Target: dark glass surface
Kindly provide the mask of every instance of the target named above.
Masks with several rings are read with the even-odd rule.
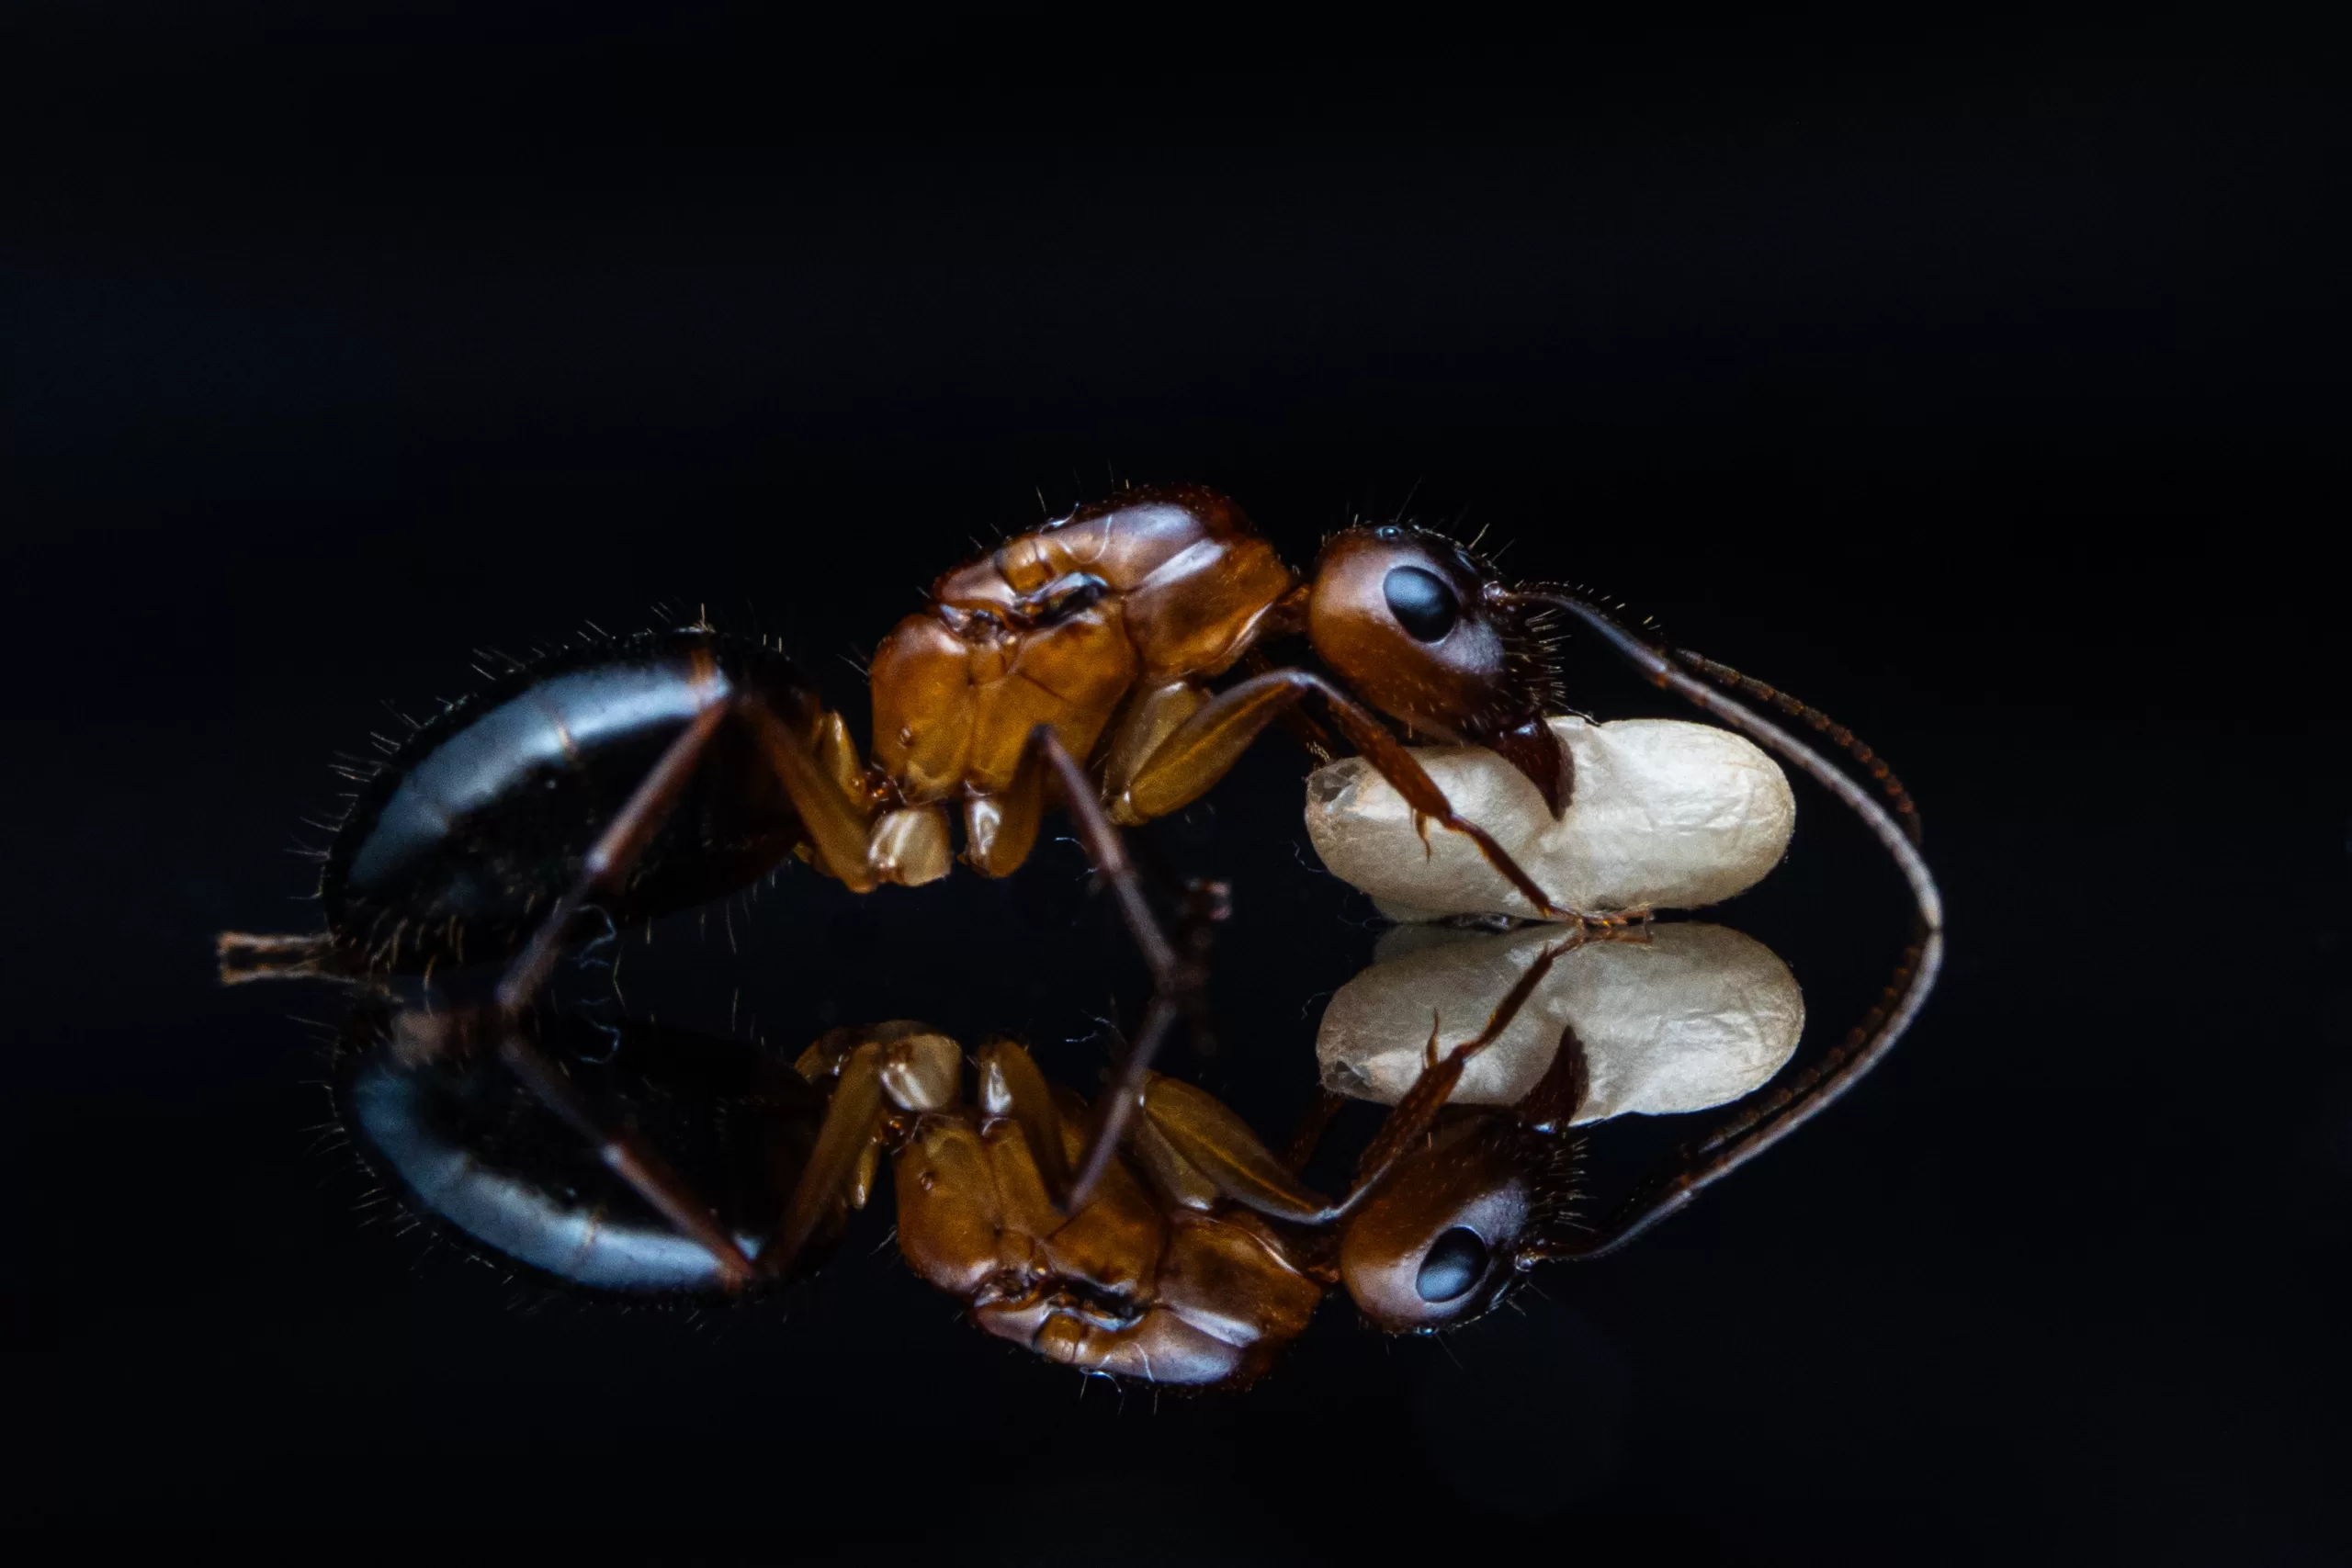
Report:
[[[2208,19],[1649,24],[1520,33],[1498,20],[1292,34],[1261,16],[1152,20],[1011,11],[809,29],[729,8],[259,7],[218,15],[29,7],[0,39],[0,499],[8,632],[6,1269],[0,1367],[17,1444],[0,1530],[254,1543],[284,1552],[890,1561],[1383,1562],[1417,1544],[1497,1561],[2344,1562],[2352,1072],[2342,589],[2318,542],[2345,517],[2342,94],[2312,41]],[[738,1312],[621,1310],[514,1280],[401,1225],[328,1123],[325,991],[212,984],[212,932],[301,929],[342,782],[327,764],[480,683],[472,653],[695,618],[781,644],[864,733],[860,660],[939,570],[1118,479],[1204,481],[1232,493],[1297,565],[1351,515],[1455,526],[1514,571],[1586,584],[1849,723],[1903,773],[1951,908],[1950,969],[1914,1035],[1847,1101],[1616,1260],[1544,1269],[1520,1303],[1442,1341],[1385,1339],[1332,1301],[1262,1384],[1235,1400],[1094,1390],[962,1325],[863,1219],[815,1280]],[[623,933],[619,990],[662,1025],[796,1045],[851,1018],[1023,1032],[1052,1074],[1091,1086],[1099,1016],[1133,1024],[1143,976],[1064,842],[1012,880],[852,897],[792,863],[744,899]],[[1172,1061],[1278,1139],[1306,1097],[1319,1000],[1369,956],[1371,911],[1317,868],[1299,826],[1303,757],[1276,736],[1200,807],[1138,837],[1148,858],[1236,883],[1215,983],[1223,1051]],[[1804,986],[1815,1049],[1868,1003],[1902,939],[1903,896],[1864,834],[1806,791],[1790,862],[1717,917],[1773,946]],[[1568,700],[1603,717],[1674,710],[1574,640]],[[1594,1142],[1603,1191],[1673,1129],[1630,1126]]]

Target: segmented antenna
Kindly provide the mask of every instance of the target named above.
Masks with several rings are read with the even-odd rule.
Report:
[[[1844,725],[1838,723],[1824,712],[1761,681],[1688,649],[1668,649],[1674,660],[1721,686],[1752,696],[1802,720],[1847,752],[1880,787],[1914,846],[1922,842],[1922,819],[1907,790],[1884,760]]]
[[[1819,1063],[1695,1146],[1685,1145],[1669,1169],[1634,1195],[1598,1240],[1554,1255],[1592,1259],[1611,1254],[1690,1202],[1700,1191],[1758,1156],[1840,1097],[1872,1068],[1903,1035],[1934,986],[1944,951],[1942,899],[1931,872],[1917,852],[1917,813],[1883,763],[1825,715],[1787,698],[1783,706],[1830,736],[1866,766],[1903,815],[1899,822],[1868,790],[1795,736],[1677,667],[1685,664],[1720,685],[1746,679],[1722,666],[1654,646],[1619,624],[1600,607],[1564,589],[1541,584],[1516,591],[1506,598],[1554,605],[1582,623],[1650,680],[1757,740],[1826,788],[1860,818],[1900,868],[1914,895],[1918,925],[1886,988],[1863,1020]],[[1761,693],[1777,701],[1781,694],[1757,682]]]

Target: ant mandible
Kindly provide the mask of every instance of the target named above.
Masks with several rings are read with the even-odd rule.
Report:
[[[1153,974],[1154,997],[1113,1090],[1102,1096],[1064,1203],[1081,1206],[1121,1143],[1150,1062],[1181,1008],[1196,1007],[1204,976],[1158,925],[1116,830],[1182,809],[1219,780],[1266,727],[1311,694],[1416,816],[1465,835],[1540,913],[1568,917],[1482,828],[1459,817],[1381,716],[1416,734],[1492,748],[1531,779],[1556,815],[1575,789],[1569,761],[1544,717],[1556,703],[1542,623],[1555,610],[1581,618],[1654,681],[1753,735],[1852,799],[1861,792],[1802,744],[1698,682],[1576,594],[1505,585],[1491,566],[1451,540],[1408,526],[1348,527],[1327,539],[1308,579],[1292,573],[1231,501],[1201,486],[1136,489],[1017,536],[937,581],[928,607],[886,637],[870,668],[875,745],[861,765],[844,723],[789,660],[699,626],[592,645],[527,666],[436,718],[373,771],[324,860],[324,936],[220,938],[226,977],[400,967],[515,953],[485,1009],[402,1015],[416,1048],[476,1031],[559,1115],[578,1116],[557,1074],[514,1028],[594,905],[616,921],[647,918],[730,894],[797,852],[854,891],[934,881],[949,868],[946,806],[961,804],[967,861],[986,875],[1009,874],[1035,846],[1050,777]],[[582,1125],[636,1186],[749,1278],[750,1264],[627,1137]],[[1329,672],[1267,662],[1260,645],[1300,633]],[[1921,887],[1925,867],[1884,813],[1865,812],[1874,829]],[[1247,658],[1253,671],[1219,690],[1210,685]]]

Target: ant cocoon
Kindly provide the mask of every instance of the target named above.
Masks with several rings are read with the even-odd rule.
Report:
[[[1804,1029],[1804,996],[1786,965],[1763,944],[1725,927],[1689,923],[1654,926],[1642,940],[1589,941],[1559,955],[1502,1033],[1466,1064],[1448,1104],[1504,1107],[1517,1105],[1544,1079],[1567,1031],[1582,1044],[1589,1085],[1574,1125],[1627,1114],[1671,1114],[1705,1110],[1738,1100],[1770,1080],[1792,1056]],[[1374,963],[1335,992],[1325,1010],[1316,1043],[1323,1085],[1334,1093],[1393,1105],[1423,1073],[1431,1022],[1446,1042],[1476,1032],[1521,978],[1561,939],[1557,928],[1538,925],[1501,934],[1406,926],[1387,933]]]
[[[1770,757],[1737,733],[1705,725],[1668,719],[1630,719],[1600,724],[1574,716],[1547,720],[1572,761],[1574,786],[1566,812],[1555,818],[1525,773],[1491,750],[1473,746],[1415,749],[1412,754],[1458,814],[1484,828],[1558,905],[1582,915],[1605,916],[1716,904],[1755,885],[1781,861],[1792,833],[1796,804],[1786,776]],[[1423,837],[1403,795],[1361,759],[1350,757],[1319,768],[1307,781],[1306,819],[1311,840],[1329,870],[1373,897],[1382,912],[1402,921],[1487,914],[1544,918],[1467,838],[1433,829]]]

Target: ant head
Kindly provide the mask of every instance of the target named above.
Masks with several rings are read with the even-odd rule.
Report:
[[[1519,1276],[1521,1258],[1543,1228],[1551,1205],[1543,1190],[1542,1170],[1530,1168],[1524,1139],[1503,1117],[1476,1115],[1441,1123],[1425,1146],[1403,1157],[1398,1167],[1342,1232],[1338,1260],[1342,1281],[1366,1318],[1387,1332],[1430,1332],[1468,1321],[1494,1306]]]
[[[1393,525],[1346,529],[1328,538],[1317,558],[1307,605],[1307,634],[1316,652],[1360,698],[1415,730],[1444,740],[1487,745],[1501,751],[1543,789],[1556,812],[1565,805],[1565,782],[1555,739],[1542,717],[1556,707],[1547,644],[1527,611],[1505,602],[1503,582],[1494,567],[1451,539],[1419,528]]]

